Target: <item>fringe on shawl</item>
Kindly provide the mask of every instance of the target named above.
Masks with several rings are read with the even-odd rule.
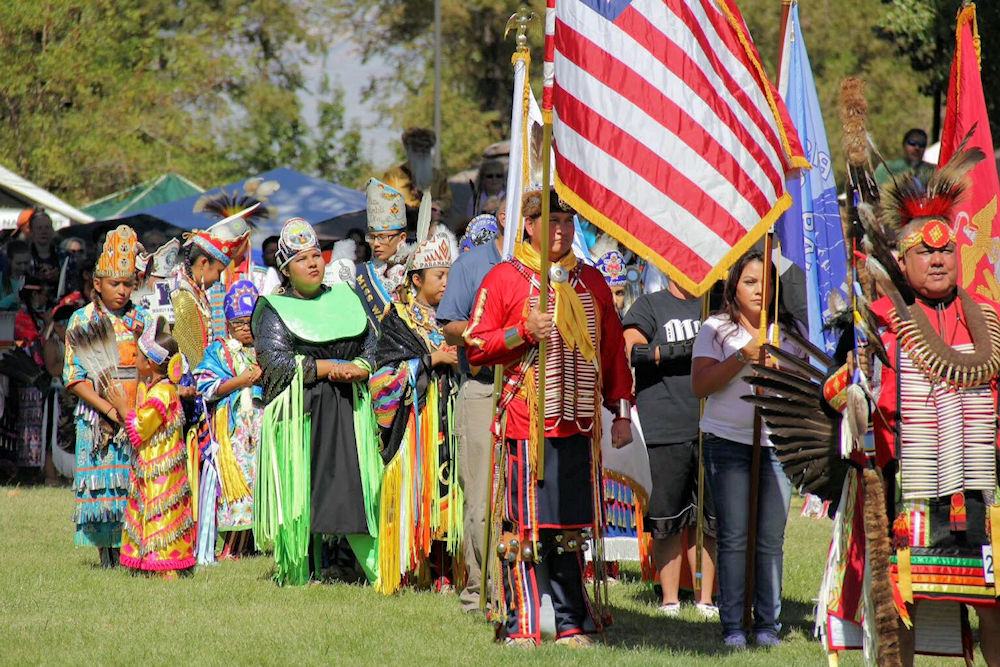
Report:
[[[305,585],[309,578],[308,550],[310,535],[310,418],[303,413],[303,391],[302,358],[298,357],[295,376],[289,386],[265,408],[262,424],[259,466],[254,497],[254,537],[260,548],[273,547],[276,567],[275,580],[282,585]]]

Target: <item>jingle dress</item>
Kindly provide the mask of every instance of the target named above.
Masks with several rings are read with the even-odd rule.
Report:
[[[134,569],[148,571],[183,570],[195,566],[194,546],[195,536],[191,494],[186,467],[186,446],[183,438],[184,414],[175,386],[164,378],[147,389],[145,385],[140,386],[137,397],[137,408],[124,419],[129,439],[135,451],[127,504],[120,559],[122,565]]]
[[[75,545],[118,548],[121,542],[122,522],[124,518],[131,466],[131,449],[124,439],[113,440],[111,431],[118,427],[108,422],[85,401],[79,400],[75,412],[76,436],[76,462],[73,486],[76,496],[73,517],[76,528]],[[137,348],[136,342],[144,327],[150,324],[148,314],[144,309],[128,304],[122,312],[113,312],[96,303],[91,303],[73,313],[67,325],[67,331],[95,322],[103,314],[111,320],[118,345],[120,364],[114,375],[115,381],[124,389],[130,405],[135,405],[137,382],[135,363]],[[63,382],[67,390],[79,382],[92,381],[76,358],[72,346],[67,342],[64,359]]]

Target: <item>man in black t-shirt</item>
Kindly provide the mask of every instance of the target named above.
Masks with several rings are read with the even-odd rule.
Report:
[[[639,297],[626,314],[623,323],[627,353],[635,371],[638,414],[649,455],[653,486],[644,525],[653,537],[653,553],[662,590],[660,613],[675,617],[680,611],[678,596],[682,559],[682,535],[687,532],[687,556],[691,572],[695,572],[697,506],[699,401],[692,393],[690,381],[692,347],[701,323],[701,300],[692,297],[671,282],[667,289]],[[697,608],[706,617],[717,618],[718,612],[712,601],[715,577],[714,556],[715,516],[707,485],[703,496],[705,536],[702,563],[702,586]]]

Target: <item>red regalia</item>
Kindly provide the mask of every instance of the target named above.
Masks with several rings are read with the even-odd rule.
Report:
[[[556,612],[557,638],[586,632],[584,618],[589,610],[597,628],[603,625],[599,595],[588,601],[583,590],[580,564],[588,535],[600,535],[601,508],[600,414],[602,402],[617,414],[632,403],[632,380],[625,356],[622,328],[604,277],[597,269],[577,263],[572,253],[553,265],[559,280],[550,282],[550,303],[554,303],[555,322],[548,339],[545,365],[545,481],[537,480],[537,428],[532,425],[537,413],[538,347],[525,328],[525,317],[539,302],[538,254],[527,244],[520,245],[514,259],[499,264],[483,279],[465,335],[470,365],[504,365],[504,380],[493,428],[495,438],[493,494],[491,517],[499,560],[494,564],[494,606],[506,602],[506,636],[539,640],[538,605],[546,582],[535,577],[537,567],[548,567],[552,599],[562,598],[568,607],[583,607],[578,614]],[[502,579],[496,570],[502,564],[505,570]]]

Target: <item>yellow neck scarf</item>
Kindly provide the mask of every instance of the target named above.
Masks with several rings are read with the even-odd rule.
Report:
[[[569,281],[558,283],[550,280],[549,284],[555,293],[553,316],[555,323],[563,340],[570,349],[578,349],[586,361],[592,361],[596,354],[594,342],[591,338],[586,313],[579,296]],[[532,271],[540,274],[540,255],[528,242],[519,243],[515,251],[515,258]],[[571,252],[555,263],[569,272],[577,266],[577,257]]]

